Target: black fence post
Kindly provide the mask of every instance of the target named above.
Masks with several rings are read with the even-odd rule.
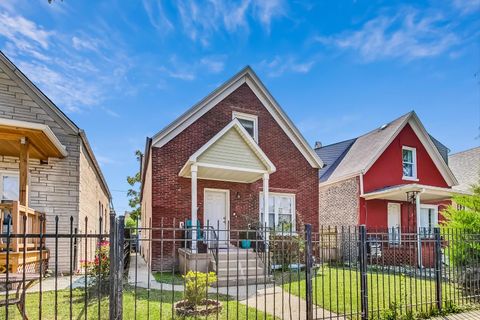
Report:
[[[110,286],[109,289],[109,319],[113,319],[113,320],[117,319],[116,312],[116,298],[115,300],[116,292],[116,259],[116,249],[117,247],[115,242],[116,236],[116,219],[115,212],[111,211],[110,215],[109,242],[109,258],[110,262],[109,271],[110,272],[109,277]]]
[[[442,311],[442,263],[441,240],[440,227],[434,227],[435,250],[435,277],[436,297],[437,307],[438,311]]]
[[[305,224],[305,239],[306,243],[305,256],[306,269],[305,267],[306,283],[306,320],[313,320],[313,294],[312,279],[313,259],[312,236],[312,224]]]
[[[117,223],[117,254],[118,254],[116,263],[118,268],[117,269],[117,294],[116,298],[117,300],[116,304],[117,308],[117,320],[123,320],[123,287],[124,267],[125,251],[124,253],[125,237],[125,223],[124,216],[119,216]]]
[[[361,316],[362,320],[368,319],[368,296],[367,265],[367,241],[366,226],[362,224],[359,228],[359,235],[360,239],[359,246],[359,260],[360,274],[361,280],[360,278],[361,294]]]

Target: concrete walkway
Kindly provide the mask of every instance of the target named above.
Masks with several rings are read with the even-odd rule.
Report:
[[[280,319],[306,319],[306,301],[298,296],[292,295],[278,287],[272,287],[265,290],[264,289],[257,291],[257,293],[245,300],[239,301],[240,303],[256,308],[260,311],[265,312]],[[321,308],[314,308],[313,312],[314,317],[323,318],[336,318],[337,315]]]
[[[431,320],[476,320],[480,319],[480,310],[475,310],[477,311],[473,311],[457,314],[453,314],[451,315],[434,318]]]
[[[262,284],[254,285],[213,288],[209,288],[209,293],[217,293],[229,296],[243,304],[274,316],[280,319],[306,319],[306,301],[298,296],[292,295],[278,287],[271,284],[266,285]],[[138,260],[136,261],[136,255],[131,254],[130,267],[128,275],[128,283],[133,286],[137,282],[137,287],[148,288],[148,278],[149,272],[148,267],[142,257],[138,256]],[[184,291],[184,285],[173,285],[165,283],[158,283],[150,272],[150,288],[167,291]],[[314,316],[323,317],[336,317],[336,315],[328,311],[321,308],[314,308]],[[137,271],[135,276],[135,260],[137,265]]]

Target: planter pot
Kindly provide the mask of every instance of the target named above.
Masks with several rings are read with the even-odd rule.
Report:
[[[175,308],[176,314],[182,317],[202,316],[206,316],[214,313],[218,313],[221,311],[222,307],[221,303],[215,300],[208,299],[203,301],[200,305],[195,306],[191,304],[185,300],[180,301],[175,304]]]
[[[251,241],[249,240],[241,240],[240,247],[244,249],[249,249],[251,246]]]

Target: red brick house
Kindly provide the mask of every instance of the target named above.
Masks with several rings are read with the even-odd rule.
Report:
[[[225,228],[229,225],[231,229],[245,228],[247,219],[256,220],[271,227],[286,223],[296,229],[304,223],[310,223],[318,229],[318,175],[323,163],[265,87],[250,67],[246,67],[206,97],[153,137],[148,138],[142,168],[142,225],[156,227],[174,223],[176,227],[187,220],[199,221],[202,226],[208,224]],[[156,269],[168,262],[164,259],[160,263],[160,243],[153,242],[151,250],[152,269]],[[263,216],[265,199],[270,203],[267,218]],[[163,247],[163,256],[173,253],[171,247]],[[219,233],[220,241],[226,241],[226,234]],[[144,248],[144,254],[150,257],[149,248]]]
[[[425,238],[432,237],[433,228],[441,218],[442,207],[448,203],[453,193],[452,187],[458,182],[448,166],[448,149],[438,141],[428,134],[417,115],[413,111],[393,121],[356,138],[325,146],[317,145],[316,152],[326,165],[320,171],[319,198],[319,219],[321,224],[332,225],[356,225],[365,224],[370,231],[378,230],[388,234],[388,243],[398,250],[404,235],[420,230]],[[407,259],[411,258],[408,254]]]

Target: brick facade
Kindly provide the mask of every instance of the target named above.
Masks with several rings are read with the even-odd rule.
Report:
[[[106,209],[109,204],[109,196],[106,190],[99,188],[101,184],[100,178],[95,173],[95,178],[90,174],[85,163],[92,160],[87,154],[78,132],[71,128],[41,101],[12,71],[8,66],[0,62],[0,118],[19,120],[48,125],[68,152],[68,156],[62,159],[50,158],[47,164],[40,163],[38,159],[30,159],[29,184],[29,206],[34,209],[46,213],[47,221],[47,233],[53,233],[55,229],[55,216],[59,216],[59,233],[70,234],[70,216],[74,218],[73,227],[80,231],[84,229],[79,221],[87,214],[92,215],[98,214],[98,201],[102,202]],[[19,172],[19,157],[0,156],[0,171]],[[70,254],[69,250],[59,250],[58,255],[59,268],[61,272],[69,272],[69,264]],[[53,239],[47,239],[46,243],[51,255],[50,263],[54,264],[55,248]],[[59,248],[69,248],[69,240],[59,240]],[[95,210],[87,206],[86,202],[94,202]],[[83,207],[84,216],[80,215],[80,207]],[[82,164],[81,158],[85,159]],[[81,201],[82,196],[85,200]]]
[[[159,227],[163,218],[164,224],[171,223],[175,218],[178,223],[190,218],[191,179],[179,177],[178,173],[189,157],[223,128],[232,120],[232,112],[237,111],[258,116],[259,145],[278,170],[270,176],[269,192],[282,192],[296,194],[296,222],[297,226],[307,223],[313,224],[314,230],[318,230],[318,169],[312,167],[274,119],[247,84],[243,84],[228,96],[170,141],[160,148],[152,147],[152,227]],[[198,215],[201,222],[203,218],[203,194],[205,188],[230,189],[230,217],[231,229],[245,227],[245,215],[257,220],[259,216],[259,192],[263,189],[261,180],[250,184],[205,180],[198,180]],[[152,267],[157,270],[160,266],[161,244],[154,241],[152,251]],[[163,243],[163,254],[171,257],[168,262],[165,258],[162,265],[167,266],[173,262],[171,243]]]
[[[326,226],[356,226],[358,223],[360,207],[359,206],[359,198],[360,194],[358,176],[327,185],[321,185],[319,188],[319,224]]]

